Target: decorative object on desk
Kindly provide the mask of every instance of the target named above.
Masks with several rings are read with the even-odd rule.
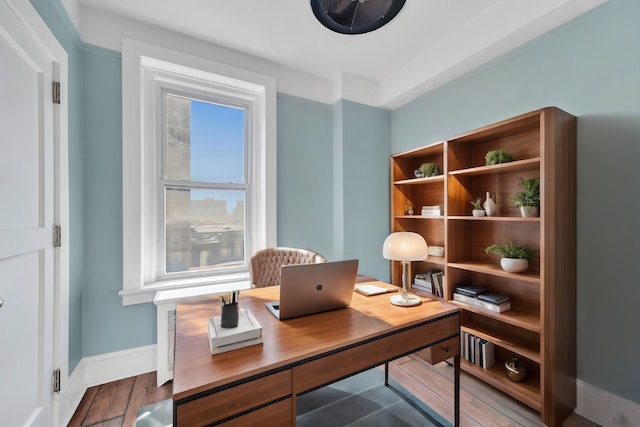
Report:
[[[472,211],[472,215],[475,217],[481,217],[485,216],[485,211],[483,207],[483,203],[481,198],[479,197],[474,200],[470,201],[473,207]]]
[[[238,325],[238,297],[239,291],[234,291],[230,294],[227,294],[226,299],[225,296],[220,297],[222,302],[221,315],[221,324],[220,322],[222,328],[236,328]]]
[[[429,177],[436,176],[441,174],[441,170],[439,165],[435,163],[431,162],[426,162],[428,163],[423,163],[420,167],[420,171],[421,171],[424,177]]]
[[[402,294],[392,296],[390,300],[392,304],[400,306],[413,306],[421,304],[420,298],[408,294],[407,290],[409,285],[408,282],[410,278],[409,267],[411,261],[421,261],[427,259],[428,255],[428,246],[425,240],[420,234],[412,232],[394,232],[385,239],[383,246],[383,257],[390,260],[401,261],[402,265]]]
[[[424,176],[421,170],[419,169],[415,169],[414,171],[414,175],[416,178],[420,178],[424,177]]]
[[[485,211],[487,216],[496,216],[497,214],[497,206],[495,202],[491,197],[491,193],[487,191],[486,194],[486,199],[483,205]]]
[[[503,270],[508,272],[517,273],[523,272],[527,270],[529,261],[533,261],[535,258],[534,252],[526,245],[519,244],[510,242],[502,245],[492,244],[484,249],[487,254],[492,253],[497,254],[502,256],[500,263]]]
[[[527,375],[527,370],[526,363],[520,359],[518,355],[514,354],[511,360],[506,362],[505,363],[506,374],[509,379],[515,382],[519,382],[525,380]]]
[[[212,355],[217,354],[251,345],[262,344],[262,330],[261,326],[248,309],[239,309],[237,327],[233,328],[223,328],[221,324],[221,316],[215,316],[208,319],[208,330],[210,350]]]
[[[539,215],[540,199],[540,178],[533,178],[527,179],[520,176],[520,186],[524,189],[512,195],[511,200],[512,206],[520,208],[522,217],[535,217]]]
[[[485,156],[486,164],[487,166],[510,162],[513,161],[513,156],[509,153],[501,149],[492,150],[487,152]]]

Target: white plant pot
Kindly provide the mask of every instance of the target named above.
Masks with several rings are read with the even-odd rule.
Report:
[[[536,217],[539,215],[537,207],[525,206],[521,206],[520,209],[522,217]]]
[[[502,258],[501,257],[500,264],[504,271],[514,273],[518,273],[526,271],[528,268],[528,260],[526,259]]]
[[[473,209],[472,211],[472,215],[475,217],[481,217],[485,216],[486,213],[485,210],[481,209]]]

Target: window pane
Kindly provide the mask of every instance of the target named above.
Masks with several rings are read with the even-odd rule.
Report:
[[[236,108],[189,99],[166,94],[166,156],[165,175],[167,179],[225,183],[244,183],[244,140],[245,118],[244,110]]]
[[[166,198],[166,273],[237,267],[244,265],[244,239],[245,233],[244,190],[210,190],[167,188],[165,193]]]

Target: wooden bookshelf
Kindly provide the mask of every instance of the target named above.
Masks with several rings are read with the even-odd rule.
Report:
[[[428,244],[445,247],[445,256],[412,263],[412,275],[438,269],[445,272],[444,298],[463,308],[462,329],[494,343],[496,350],[496,364],[488,370],[464,361],[461,368],[540,412],[543,422],[550,426],[560,425],[572,412],[576,404],[576,309],[575,305],[576,283],[576,117],[554,107],[548,107],[496,123],[450,139],[391,156],[391,231],[414,231],[424,236]],[[526,244],[535,251],[537,258],[524,274],[505,273],[499,266],[499,258],[483,251],[489,244],[515,242]],[[462,284],[482,286],[493,292],[509,295],[512,309],[501,313],[494,313],[453,300],[453,289]],[[522,218],[518,209],[510,206],[510,196],[518,190],[520,177],[528,178],[539,177],[541,184],[540,217]],[[471,201],[480,196],[484,200],[486,191],[496,194],[498,216],[473,218]],[[504,363],[516,353],[527,362],[528,378],[523,382],[512,382],[506,377]],[[441,176],[417,179],[412,172],[425,162],[437,162],[443,171]],[[486,152],[501,148],[513,155],[514,161],[498,165],[486,166]],[[442,205],[444,217],[421,217],[420,210],[423,205]],[[392,261],[392,282],[401,286],[401,266]],[[407,205],[413,206],[414,215],[407,214]]]

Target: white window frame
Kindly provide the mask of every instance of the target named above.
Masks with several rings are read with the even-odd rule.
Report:
[[[276,84],[274,78],[135,40],[123,38],[122,49],[123,145],[123,288],[120,293],[124,305],[152,302],[157,291],[211,285],[223,292],[233,288],[244,288],[249,286],[249,258],[256,250],[276,244]],[[216,97],[239,101],[250,108],[249,123],[247,176],[251,190],[247,193],[249,209],[247,216],[245,243],[245,266],[235,272],[169,279],[160,275],[159,254],[163,247],[161,240],[163,211],[158,183],[162,156],[162,144],[161,93],[162,89],[171,89],[199,96]]]

